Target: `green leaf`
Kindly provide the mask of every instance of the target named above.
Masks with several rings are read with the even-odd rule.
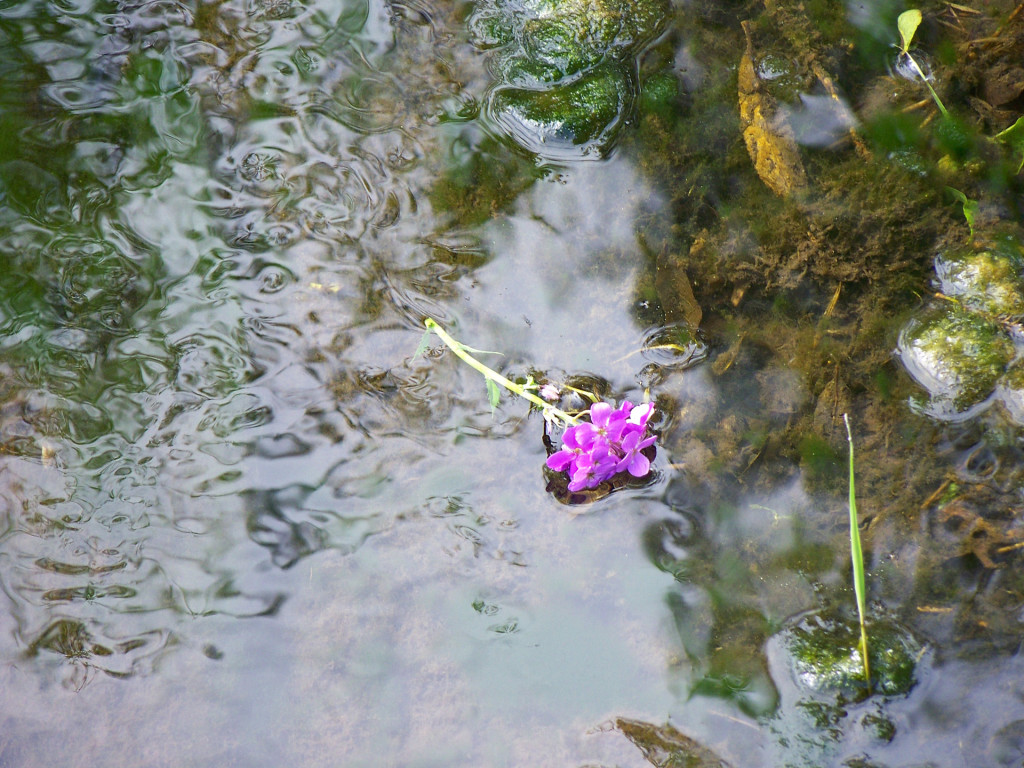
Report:
[[[917,29],[922,21],[922,15],[919,9],[912,9],[902,12],[897,20],[897,24],[902,43],[901,53],[907,53],[909,49]]]
[[[492,410],[496,408],[500,401],[501,394],[498,385],[492,380],[488,378],[486,381],[488,397]]]
[[[1018,174],[1024,167],[1024,117],[1020,117],[1013,125],[995,135],[995,138],[1008,144],[1017,152],[1021,155],[1021,164],[1017,170]]]
[[[961,191],[951,187],[946,188],[951,193],[961,202],[963,209],[963,214],[969,228],[971,239],[974,235],[974,223],[979,207],[978,201],[969,198]]]
[[[1024,139],[1024,117],[1021,117],[1012,125],[995,135],[996,138],[1016,146],[1020,144]]]
[[[432,332],[432,329],[428,329],[423,335],[414,353],[413,357],[418,357],[426,351],[429,347],[429,338]]]

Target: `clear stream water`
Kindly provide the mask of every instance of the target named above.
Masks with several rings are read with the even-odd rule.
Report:
[[[651,331],[642,290],[644,233],[673,227],[671,179],[653,177],[629,150],[552,163],[514,146],[486,113],[491,61],[467,31],[472,7],[393,0],[232,0],[206,3],[25,1],[0,3],[0,437],[0,766],[630,766],[684,764],[639,748],[614,723],[620,717],[673,727],[737,768],[790,765],[1021,765],[1024,746],[1024,662],[1011,644],[983,650],[915,625],[923,655],[910,693],[840,705],[802,689],[775,637],[788,620],[847,593],[844,488],[822,489],[796,473],[775,484],[705,486],[671,435],[764,408],[748,388],[724,389],[708,362],[662,366],[651,395],[661,399],[666,437],[651,481],[584,506],[567,507],[545,490],[543,424],[523,403],[506,399],[492,415],[481,380],[438,346],[414,356],[428,314],[475,347],[502,351],[505,371],[596,375],[616,397],[640,400],[651,377],[641,345]],[[775,424],[809,400],[798,375],[779,366],[742,372],[769,376],[793,394]],[[701,54],[684,35],[674,43],[676,77],[693,86]],[[875,586],[878,611],[910,606],[909,589]],[[872,584],[884,584],[888,554],[873,559]],[[825,509],[835,524],[818,528],[801,520]],[[690,8],[681,3],[667,28],[682,27]]]

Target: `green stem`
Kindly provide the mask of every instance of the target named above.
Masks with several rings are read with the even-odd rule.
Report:
[[[490,380],[519,396],[524,398],[541,408],[546,416],[551,415],[567,424],[577,424],[577,419],[569,414],[553,406],[539,397],[485,365],[467,352],[465,346],[452,337],[432,319],[428,317],[424,322],[427,329],[436,333],[449,349],[465,362]]]
[[[866,682],[870,688],[870,673],[868,653],[868,642],[865,622],[866,608],[866,581],[863,554],[859,532],[855,493],[854,474],[854,445],[848,415],[844,413],[843,416],[847,431],[849,447],[849,516],[851,551],[851,556],[854,579],[854,586],[860,626],[860,644]]]
[[[926,76],[916,61],[906,50],[904,54],[911,63],[921,79],[928,89],[932,97],[943,116],[946,118],[950,117],[949,113],[939,98],[936,92],[931,85]]]

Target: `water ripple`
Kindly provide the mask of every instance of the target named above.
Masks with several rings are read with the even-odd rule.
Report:
[[[273,616],[289,597],[272,575],[328,548],[350,554],[436,492],[416,485],[424,460],[447,453],[464,437],[520,427],[490,423],[477,398],[460,395],[458,374],[436,376],[436,359],[411,357],[423,313],[445,317],[444,303],[458,294],[460,280],[490,257],[478,234],[424,232],[430,190],[448,161],[438,122],[481,101],[451,68],[441,11],[427,6],[350,4],[340,11],[283,0],[187,6],[165,1],[105,10],[88,3],[79,10],[40,0],[0,11],[0,47],[12,54],[3,102],[5,129],[27,138],[17,153],[0,146],[0,246],[11,255],[0,285],[0,570],[0,587],[10,601],[15,645],[51,677],[79,690],[98,673],[119,677],[151,673],[168,650],[188,644],[197,618]],[[494,553],[492,535],[477,515],[451,523],[450,545]]]

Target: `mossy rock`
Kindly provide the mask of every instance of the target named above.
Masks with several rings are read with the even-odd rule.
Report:
[[[525,89],[542,90],[556,86],[563,80],[563,69],[546,61],[534,59],[517,50],[511,55],[504,57],[501,62],[501,71],[504,84]]]
[[[492,118],[509,132],[518,143],[538,153],[549,156],[589,154],[601,150],[614,135],[625,109],[629,94],[627,76],[618,66],[604,66],[570,83],[541,90],[509,87],[494,91],[490,106]]]
[[[557,17],[544,19],[530,19],[524,24],[522,38],[524,55],[531,60],[549,66],[562,77],[568,77],[600,63],[609,51],[602,37],[606,32],[599,27],[591,28],[573,17]]]
[[[853,700],[872,692],[890,696],[906,694],[916,682],[916,669],[922,648],[909,632],[892,622],[885,620],[871,622],[867,625],[869,666],[871,675],[870,690],[866,681],[860,649],[860,631],[857,621],[809,613],[784,632],[783,645],[789,655],[794,675],[801,686],[816,692],[834,692]]]
[[[468,22],[475,44],[482,49],[506,47],[506,55],[497,61],[494,72],[500,81],[514,85],[522,67],[519,57],[524,57],[544,69],[558,72],[560,78],[568,77],[611,60],[622,61],[635,54],[658,34],[668,16],[669,4],[664,0],[529,0],[524,3],[480,2]]]
[[[531,54],[539,57],[568,55],[594,66],[607,56],[621,57],[647,43],[657,35],[669,12],[669,3],[664,0],[528,0],[523,5],[528,20],[523,24],[521,38],[524,48]]]
[[[604,150],[637,100],[637,54],[660,33],[669,14],[668,0],[527,0],[515,3],[504,0],[481,0],[469,22],[477,47],[499,50],[491,65],[496,82],[490,98],[489,117],[520,145],[542,156],[567,159],[597,154]]]
[[[959,300],[965,308],[997,317],[1024,317],[1024,284],[1021,273],[1024,266],[1024,255],[1019,244],[1012,240],[1002,240],[989,247],[956,249],[938,256],[935,261],[935,268],[942,292]]]
[[[504,11],[498,7],[489,7],[479,6],[467,21],[472,40],[476,47],[482,50],[487,50],[504,47],[513,44],[516,40],[516,26],[515,15],[510,11]]]
[[[996,322],[981,315],[965,311],[952,305],[931,310],[922,317],[911,320],[900,333],[897,354],[912,377],[929,392],[931,400],[928,411],[936,417],[961,418],[971,414],[974,408],[990,396],[1014,355],[1014,346],[1007,332]]]

